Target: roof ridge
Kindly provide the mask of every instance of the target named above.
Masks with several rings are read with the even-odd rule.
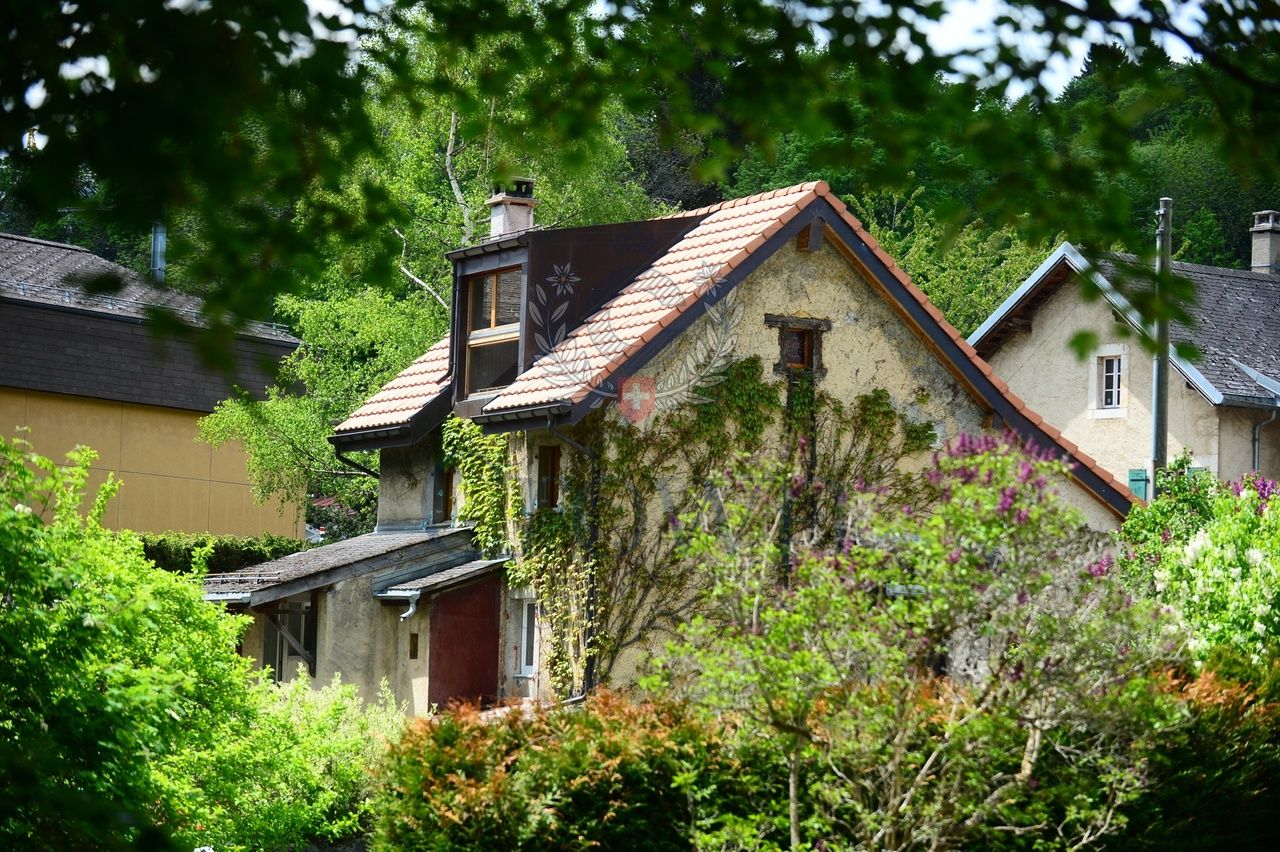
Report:
[[[760,192],[752,195],[729,199],[699,208],[664,215],[656,218],[660,219],[679,218],[693,216],[707,216],[729,209],[792,194],[800,194],[816,190],[818,195],[825,196],[831,193],[825,180],[816,180]]]
[[[0,232],[0,239],[7,239],[54,247],[90,254],[96,256],[91,250],[85,247],[22,235],[4,232]]]

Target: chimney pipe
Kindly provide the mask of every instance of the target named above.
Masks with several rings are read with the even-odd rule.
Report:
[[[1252,235],[1251,270],[1255,272],[1274,275],[1280,272],[1280,212],[1272,210],[1254,212],[1254,224],[1250,230]]]
[[[1169,335],[1168,319],[1162,315],[1156,320],[1156,349],[1153,360],[1152,445],[1152,466],[1153,498],[1159,494],[1159,472],[1167,466]],[[1164,308],[1160,303],[1164,284],[1171,273],[1172,233],[1172,198],[1164,197],[1159,200],[1156,237],[1157,245],[1155,293],[1158,310],[1163,314]]]
[[[533,197],[534,179],[525,177],[512,178],[512,187],[494,185],[493,194],[485,203],[490,209],[490,226],[489,239],[494,239],[534,228],[533,212],[539,201]]]
[[[151,260],[150,266],[153,279],[158,283],[164,283],[165,279],[166,263],[165,257],[167,233],[165,224],[154,221],[152,233]]]

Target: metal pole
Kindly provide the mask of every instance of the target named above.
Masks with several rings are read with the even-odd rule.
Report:
[[[1153,497],[1158,496],[1159,472],[1165,468],[1167,463],[1169,331],[1162,300],[1165,295],[1165,285],[1171,272],[1172,214],[1172,198],[1164,197],[1159,200],[1156,237],[1157,246],[1155,294],[1157,310],[1161,313],[1156,322],[1155,335],[1156,349],[1153,361],[1152,456]]]

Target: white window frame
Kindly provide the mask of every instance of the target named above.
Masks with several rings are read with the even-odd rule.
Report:
[[[538,604],[535,598],[522,598],[520,602],[521,612],[521,630],[519,648],[520,657],[518,669],[520,677],[531,678],[536,676],[538,668],[540,647],[538,625]]]
[[[1123,344],[1109,344],[1098,347],[1091,355],[1088,385],[1088,416],[1092,419],[1109,419],[1126,417],[1128,396],[1126,385],[1128,368],[1127,346]],[[1105,367],[1108,361],[1118,361],[1118,371],[1115,375],[1117,384],[1115,390],[1117,397],[1116,403],[1110,406],[1104,405],[1105,385]]]

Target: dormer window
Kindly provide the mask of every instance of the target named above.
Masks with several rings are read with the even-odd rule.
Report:
[[[521,290],[521,268],[515,267],[474,276],[468,279],[468,332],[466,377],[466,392],[468,396],[503,387],[514,381],[517,371]]]

